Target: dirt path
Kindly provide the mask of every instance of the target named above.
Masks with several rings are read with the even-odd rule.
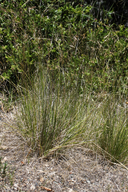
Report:
[[[65,154],[61,154],[58,158],[52,157],[48,159],[38,158],[36,154],[29,158],[30,150],[23,141],[10,126],[14,126],[15,119],[14,110],[8,113],[6,113],[1,110],[0,113],[0,157],[2,157],[2,165],[7,164],[6,175],[0,174],[0,191],[4,192],[7,191],[32,191],[37,192],[41,191],[62,192],[122,192],[128,192],[128,170],[125,169],[118,165],[111,165],[101,156],[95,153],[88,149],[79,147],[66,150]]]

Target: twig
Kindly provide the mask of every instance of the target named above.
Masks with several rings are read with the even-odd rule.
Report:
[[[43,186],[40,187],[43,189],[48,191],[55,192],[51,189]]]

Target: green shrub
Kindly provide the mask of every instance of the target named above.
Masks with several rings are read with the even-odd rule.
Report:
[[[116,91],[122,88],[122,92],[126,94],[128,67],[127,52],[128,54],[127,39],[128,31],[123,26],[119,26],[119,30],[114,31],[112,27],[96,20],[90,13],[93,7],[85,5],[83,6],[78,5],[74,7],[72,3],[65,3],[61,0],[59,4],[51,0],[50,2],[45,2],[39,6],[38,3],[21,1],[20,3],[16,2],[12,4],[7,1],[1,5],[1,12],[2,12],[0,33],[2,38],[2,45],[0,49],[1,53],[1,73],[0,80],[2,84],[6,81],[16,84],[20,83],[24,81],[24,85],[28,80],[31,84],[31,78],[41,63],[48,69],[54,81],[57,81],[58,73],[60,77],[62,84],[66,81],[70,82],[69,87],[75,86],[79,87],[80,94],[85,87],[87,91],[91,89],[94,91],[100,92],[101,90],[112,91],[114,86]]]

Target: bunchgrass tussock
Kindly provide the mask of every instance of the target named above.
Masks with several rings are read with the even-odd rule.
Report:
[[[128,128],[127,115],[127,111],[125,107],[122,107],[120,102],[114,96],[110,96],[109,94],[109,96],[104,102],[102,105],[101,109],[101,120],[99,128],[100,132],[100,133],[98,136],[98,141],[99,145],[103,150],[107,152],[107,155],[110,154],[111,160],[114,161],[119,161],[123,162],[127,161],[128,155]]]
[[[18,126],[23,136],[26,140],[28,145],[35,151],[40,155],[45,155],[55,151],[59,149],[71,146],[78,144],[79,145],[84,145],[92,148],[94,143],[107,153],[107,157],[111,158],[112,161],[116,161],[126,162],[128,155],[128,133],[127,112],[127,108],[122,106],[121,100],[121,96],[117,97],[113,94],[107,94],[101,95],[101,99],[98,97],[84,92],[81,96],[76,89],[63,92],[60,84],[54,84],[51,80],[49,74],[45,70],[41,69],[37,74],[35,78],[35,82],[32,89],[26,91],[23,95],[21,101],[20,111],[18,117]]]
[[[76,89],[69,90],[65,92],[61,91],[60,83],[54,84],[51,80],[49,74],[45,70],[41,69],[37,74],[35,78],[35,82],[32,89],[26,91],[22,96],[20,110],[18,120],[18,126],[23,136],[26,140],[28,145],[35,151],[40,155],[45,155],[55,151],[59,149],[67,147],[78,144],[79,145],[83,144],[87,146],[92,148],[94,143],[104,151],[106,151],[107,157],[113,161],[127,162],[128,152],[128,131],[127,112],[127,108],[123,106],[122,97],[120,96],[116,97],[113,92],[113,94],[101,94],[101,100],[99,97],[89,94],[84,93],[81,97]]]
[[[38,154],[43,154],[47,152],[57,146],[61,147],[60,148],[69,144],[77,143],[81,142],[83,137],[83,142],[87,141],[90,136],[89,132],[93,130],[88,128],[91,121],[91,113],[94,113],[94,106],[92,110],[93,103],[91,103],[87,96],[80,98],[77,91],[72,90],[65,93],[60,92],[60,88],[57,84],[53,92],[52,87],[54,86],[50,80],[48,73],[40,72],[36,77],[35,83],[32,89],[26,92],[23,96],[21,100],[21,104],[20,109],[18,120],[18,126],[21,131],[22,135],[26,138],[27,142],[33,150],[38,151]],[[85,136],[86,133],[86,138]]]

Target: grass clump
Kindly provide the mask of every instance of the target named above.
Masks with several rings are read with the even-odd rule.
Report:
[[[101,116],[102,122],[100,127],[101,133],[98,138],[98,142],[100,146],[103,150],[107,151],[107,153],[111,155],[111,158],[113,161],[118,160],[122,162],[123,162],[127,161],[128,153],[128,129],[127,112],[127,108],[121,106],[117,100],[112,96],[111,97],[106,99],[105,104],[104,102],[103,107],[101,110]]]
[[[60,148],[70,143],[79,143],[79,136],[86,133],[87,129],[86,125],[89,120],[89,116],[92,109],[87,103],[85,100],[87,100],[86,95],[82,103],[80,98],[78,96],[78,92],[73,90],[69,91],[65,93],[61,92],[61,88],[57,84],[53,91],[51,88],[53,86],[50,80],[50,77],[46,74],[41,72],[41,73],[35,82],[33,89],[29,91],[23,96],[20,113],[19,117],[19,121],[18,125],[23,135],[27,140],[28,144],[34,149],[32,150],[37,150],[39,154],[43,154],[47,152],[57,146]]]
[[[128,158],[128,134],[127,111],[127,107],[123,107],[122,96],[116,98],[114,94],[102,94],[98,97],[97,95],[91,94],[90,95],[85,93],[80,95],[78,91],[74,89],[66,91],[67,92],[62,91],[62,88],[59,83],[57,84],[52,83],[51,79],[47,72],[42,69],[40,73],[36,76],[34,85],[32,89],[27,91],[23,96],[18,121],[18,126],[20,129],[22,134],[26,140],[29,146],[40,155],[45,155],[65,147],[69,147],[75,145],[84,145],[87,147],[94,148],[94,145],[106,152],[106,157],[114,161],[119,161],[127,163]],[[66,90],[66,84],[65,87]]]

